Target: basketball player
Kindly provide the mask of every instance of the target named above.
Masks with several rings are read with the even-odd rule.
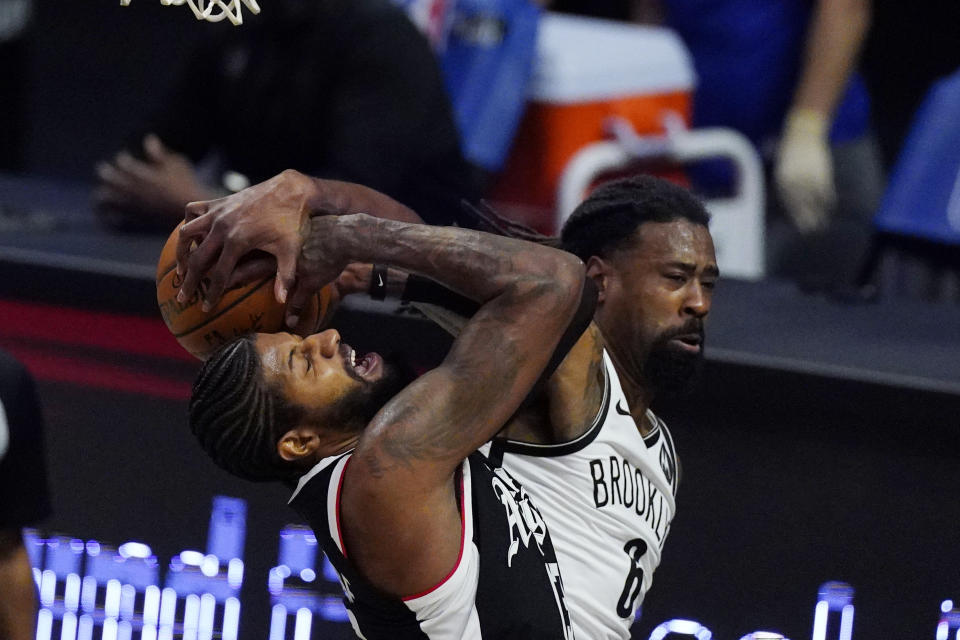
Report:
[[[359,355],[332,329],[305,339],[288,334],[259,334],[228,344],[206,362],[195,383],[190,408],[191,427],[203,447],[220,466],[242,478],[296,482],[291,504],[311,525],[341,579],[349,615],[358,637],[373,638],[571,638],[561,580],[546,525],[520,485],[504,469],[492,470],[476,449],[501,429],[533,387],[569,324],[575,341],[594,312],[579,258],[547,247],[474,231],[401,223],[360,215],[313,217],[296,267],[300,290],[331,282],[349,262],[379,262],[427,276],[479,303],[441,365],[407,384],[392,363],[374,353]],[[570,325],[581,302],[580,320]]]
[[[523,410],[498,437],[481,449],[493,465],[501,465],[523,482],[548,522],[563,575],[572,624],[578,638],[627,638],[659,562],[673,516],[680,469],[674,443],[666,425],[649,410],[656,394],[683,391],[693,382],[702,363],[705,322],[719,273],[704,207],[684,188],[644,175],[601,186],[575,210],[561,232],[561,247],[581,257],[600,294],[594,321],[549,380],[544,398]],[[536,238],[490,211],[477,210],[479,227]],[[460,325],[455,315],[433,308],[429,314],[446,328]]]
[[[562,569],[574,630],[580,638],[626,638],[657,566],[675,509],[679,464],[667,426],[648,409],[657,393],[679,389],[692,380],[702,360],[704,329],[718,272],[706,211],[689,192],[660,179],[641,176],[600,187],[574,212],[562,231],[562,246],[582,258],[600,293],[595,321],[550,380],[545,401],[517,417],[485,451],[522,479],[548,519]],[[292,253],[298,238],[280,232],[281,224],[256,214],[268,207],[291,229],[310,211],[345,212],[357,207],[394,216],[411,214],[400,205],[381,201],[354,186],[350,198],[330,198],[331,185],[289,172],[242,204],[218,202],[192,205],[187,217],[196,216],[192,233],[207,238],[207,264],[212,264],[219,246],[227,247],[221,255],[240,255],[249,247],[237,244],[247,238],[264,238]],[[516,226],[488,217],[485,227],[505,233],[515,232]],[[211,270],[212,279],[226,282],[217,272],[228,259]],[[443,325],[456,326],[456,318],[446,314]],[[193,238],[181,236],[181,245]]]
[[[499,463],[527,486],[549,524],[562,571],[575,633],[580,638],[627,638],[658,564],[675,510],[680,468],[672,437],[666,425],[649,408],[657,394],[683,391],[695,378],[702,361],[705,323],[719,273],[705,208],[685,189],[646,175],[601,186],[573,212],[561,232],[562,247],[581,258],[599,293],[594,322],[549,381],[547,412],[525,412],[485,449],[493,465]]]

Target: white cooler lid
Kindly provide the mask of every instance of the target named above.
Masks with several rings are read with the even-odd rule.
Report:
[[[529,99],[543,102],[566,103],[594,101],[628,96],[692,90],[695,84],[695,74],[690,56],[684,44],[673,31],[664,27],[640,25],[546,12],[539,23],[536,58],[528,94]]]

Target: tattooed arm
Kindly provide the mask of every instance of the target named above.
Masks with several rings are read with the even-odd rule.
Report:
[[[389,593],[403,597],[438,584],[456,563],[460,541],[460,518],[453,481],[454,471],[466,456],[495,434],[520,405],[549,359],[578,306],[583,282],[583,266],[576,257],[546,247],[474,231],[405,224],[358,215],[314,218],[298,268],[298,278],[329,277],[339,271],[341,261],[385,263],[428,277],[480,303],[480,308],[463,329],[444,361],[398,394],[377,415],[363,433],[344,479],[341,504],[345,541],[351,559],[368,580]]]
[[[522,408],[498,435],[516,441],[540,444],[558,444],[571,441],[585,433],[592,425],[601,408],[605,386],[602,353],[602,339],[596,325],[591,324],[574,345],[549,379],[533,403]]]
[[[178,235],[177,252],[177,270],[184,277],[179,300],[190,300],[203,277],[209,279],[205,302],[212,306],[216,304],[237,273],[239,260],[255,249],[271,254],[272,260],[260,259],[246,266],[247,276],[254,279],[276,271],[275,294],[278,301],[285,303],[288,291],[294,286],[294,275],[303,240],[302,232],[313,216],[336,215],[370,212],[381,218],[410,222],[423,222],[415,212],[385,195],[362,185],[310,177],[293,170],[287,170],[270,179],[231,195],[215,200],[188,203],[185,210],[185,222]]]

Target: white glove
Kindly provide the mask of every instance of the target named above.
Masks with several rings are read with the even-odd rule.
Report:
[[[774,174],[775,183],[787,213],[801,233],[812,233],[826,226],[828,217],[836,203],[836,193],[833,177],[833,169],[827,133],[828,124],[826,118],[817,112],[804,109],[794,109],[788,115],[777,153]]]

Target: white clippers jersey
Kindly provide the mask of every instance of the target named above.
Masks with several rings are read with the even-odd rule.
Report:
[[[500,464],[523,484],[545,518],[550,530],[565,585],[565,598],[576,638],[594,640],[631,637],[629,630],[652,581],[675,510],[679,468],[672,438],[665,424],[649,411],[648,416],[655,427],[644,439],[629,413],[627,402],[609,356],[604,352],[605,392],[601,410],[590,429],[574,441],[556,445],[537,445],[497,439],[483,447],[492,464]]]

